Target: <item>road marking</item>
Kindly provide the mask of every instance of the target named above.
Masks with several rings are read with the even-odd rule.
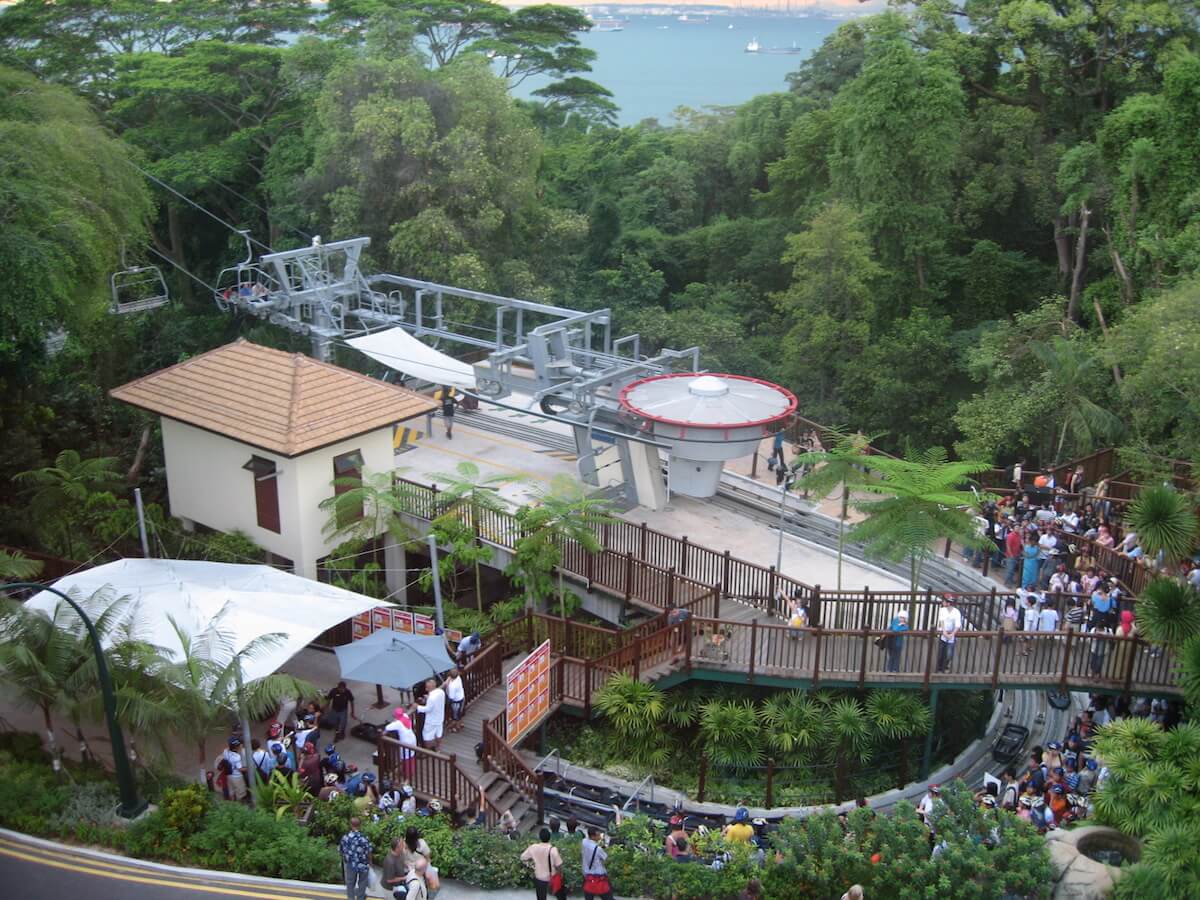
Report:
[[[338,896],[341,892],[332,893],[336,888],[330,887],[331,893],[266,893],[260,890],[246,890],[196,882],[177,881],[164,877],[135,876],[116,871],[108,871],[98,868],[92,868],[92,860],[86,865],[82,864],[83,857],[72,857],[78,863],[70,864],[39,856],[16,851],[7,846],[0,845],[0,854],[63,870],[121,881],[231,896],[253,897],[262,900],[308,900],[312,898],[326,898]]]

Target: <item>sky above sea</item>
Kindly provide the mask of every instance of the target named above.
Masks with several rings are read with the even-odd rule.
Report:
[[[619,123],[627,126],[651,117],[669,125],[678,106],[700,109],[709,106],[737,105],[757,95],[788,90],[786,78],[835,29],[849,19],[818,13],[804,17],[728,15],[699,16],[699,23],[680,22],[677,15],[646,15],[635,12],[624,12],[621,31],[591,31],[580,36],[581,43],[598,54],[590,72],[582,74],[611,91],[620,108]],[[799,54],[746,53],[745,47],[753,39],[763,48],[797,48]],[[530,78],[515,88],[514,95],[525,98],[548,80]]]

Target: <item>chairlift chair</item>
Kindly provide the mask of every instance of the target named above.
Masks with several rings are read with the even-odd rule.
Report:
[[[121,269],[113,273],[110,279],[112,299],[111,312],[115,314],[125,314],[146,311],[165,305],[169,300],[169,290],[161,270],[156,266],[128,266],[126,259],[126,249],[123,241],[121,247]]]

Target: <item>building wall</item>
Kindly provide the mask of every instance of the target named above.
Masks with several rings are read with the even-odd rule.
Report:
[[[163,417],[162,426],[170,514],[221,531],[241,530],[263,548],[294,561],[296,574],[316,578],[316,561],[325,556],[337,541],[327,541],[321,531],[328,515],[317,507],[321,501],[332,494],[333,458],[345,452],[360,450],[368,472],[391,471],[393,466],[391,427],[385,428],[291,459]],[[254,455],[276,462],[281,534],[258,527],[252,474],[241,467]]]
[[[394,470],[392,431],[389,426],[313,452],[289,461],[297,472],[296,491],[298,509],[305,512],[299,519],[299,540],[302,551],[295,557],[297,574],[312,578],[316,577],[316,560],[326,557],[339,540],[329,540],[321,534],[328,515],[318,508],[318,504],[333,494],[333,458],[356,449],[362,453],[366,474]]]

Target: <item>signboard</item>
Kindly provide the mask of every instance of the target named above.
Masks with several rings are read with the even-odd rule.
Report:
[[[392,624],[392,607],[377,607],[372,610],[372,630],[375,631],[379,630],[390,629]]]
[[[398,633],[411,634],[414,632],[413,613],[399,610],[392,610],[392,629]]]
[[[415,633],[419,635],[431,636],[435,634],[435,622],[433,618],[419,614],[414,614],[413,618],[415,629]]]
[[[352,627],[352,640],[359,640],[368,636],[371,634],[371,630],[369,616],[367,616],[365,621],[360,621],[360,617],[355,617]]]
[[[547,639],[506,675],[506,709],[507,741],[511,744],[518,742],[549,709],[550,685],[549,667],[550,663],[550,643]]]
[[[446,629],[444,633],[447,641],[456,644],[462,641],[463,637],[463,633],[461,631],[453,629]]]

